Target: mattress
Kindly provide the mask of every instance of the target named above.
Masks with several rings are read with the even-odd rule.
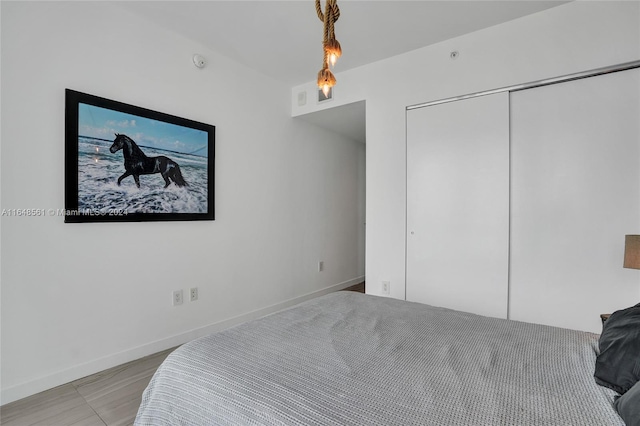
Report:
[[[173,352],[158,369],[144,393],[135,425],[538,425],[625,425],[611,406],[616,393],[596,384],[593,377],[599,335],[584,332],[488,317],[415,303],[351,292],[337,292],[311,300],[288,309],[185,344]]]

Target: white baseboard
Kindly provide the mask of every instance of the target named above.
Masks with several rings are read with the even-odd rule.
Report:
[[[364,276],[360,276],[338,284],[266,307],[199,328],[193,329],[167,338],[152,342],[75,366],[46,376],[4,389],[0,393],[0,406],[70,382],[125,363],[180,345],[197,338],[226,329],[238,324],[270,314],[313,298],[344,289],[364,281]]]

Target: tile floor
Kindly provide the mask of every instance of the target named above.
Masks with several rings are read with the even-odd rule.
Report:
[[[100,372],[75,381],[5,405],[0,408],[0,424],[4,426],[28,426],[35,425],[58,426],[99,426],[132,425],[141,401],[141,395],[157,368],[174,348]]]

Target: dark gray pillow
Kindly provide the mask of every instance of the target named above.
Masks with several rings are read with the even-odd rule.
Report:
[[[630,308],[614,312],[604,324],[603,331],[599,340],[599,348],[600,352],[596,360],[594,379],[598,384],[609,388],[621,394],[625,393],[640,380],[640,303]]]
[[[640,426],[640,382],[637,382],[632,388],[614,402],[614,406],[624,421],[627,426]]]

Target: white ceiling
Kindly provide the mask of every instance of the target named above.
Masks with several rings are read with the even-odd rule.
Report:
[[[116,2],[119,6],[204,45],[214,51],[282,82],[291,87],[314,80],[322,65],[322,44],[323,24],[317,17],[313,0],[256,0],[252,1],[240,0],[229,1],[213,0],[195,1],[176,0],[172,1],[138,1]],[[364,65],[563,4],[569,1],[523,0],[500,0],[496,1],[474,0],[409,0],[338,0],[341,14],[335,26],[336,37],[341,44],[343,53],[334,70],[338,72]],[[356,133],[350,121],[358,117],[364,117],[364,102],[347,109],[352,116],[339,115],[348,128],[338,129],[334,120],[331,128],[353,138],[364,141],[364,124],[356,126],[360,130]],[[307,115],[306,120],[322,125],[322,118]]]
[[[209,47],[210,49],[292,86],[314,80],[322,65],[322,23],[317,17],[313,0],[273,1],[269,0],[199,1],[137,1],[117,2],[120,6]],[[568,1],[528,0],[469,1],[449,0],[445,1],[427,0],[400,1],[396,0],[338,0],[341,15],[335,26],[336,37],[343,47],[343,56],[335,67],[336,73],[363,65],[550,8]]]

